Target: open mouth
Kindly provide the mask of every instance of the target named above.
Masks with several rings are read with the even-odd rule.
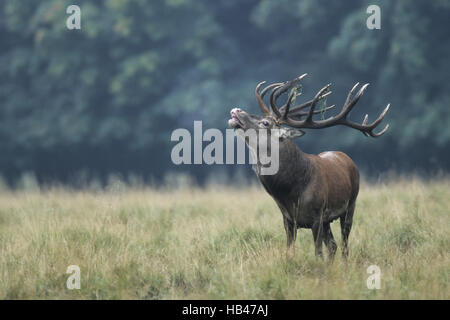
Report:
[[[233,110],[229,113],[231,114],[231,118],[228,122],[228,124],[232,127],[236,129],[239,128],[243,128],[243,124],[239,118],[234,110]]]

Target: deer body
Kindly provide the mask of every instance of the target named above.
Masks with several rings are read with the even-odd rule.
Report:
[[[244,132],[249,129],[264,130],[271,129],[271,139],[279,139],[279,170],[273,175],[261,175],[261,163],[257,161],[253,168],[263,186],[276,202],[282,213],[287,239],[287,254],[292,256],[298,228],[311,228],[313,234],[316,256],[322,256],[322,242],[326,244],[331,260],[334,256],[337,248],[329,223],[340,218],[343,247],[342,252],[345,258],[348,254],[348,239],[352,224],[356,200],[359,190],[359,173],[356,165],[346,154],[338,151],[330,151],[315,155],[305,153],[291,140],[306,133],[297,128],[319,129],[337,125],[344,125],[359,130],[366,136],[379,137],[388,129],[388,125],[380,133],[374,133],[373,129],[380,123],[389,109],[389,104],[380,116],[371,124],[367,124],[367,114],[362,124],[351,122],[346,117],[362,95],[367,86],[366,84],[354,95],[357,84],[351,90],[339,115],[322,120],[313,120],[313,115],[329,110],[335,106],[328,107],[316,112],[314,108],[318,101],[329,95],[329,85],[321,89],[312,100],[293,108],[289,108],[297,94],[292,90],[285,105],[280,108],[275,105],[276,99],[289,89],[293,88],[306,74],[291,81],[269,85],[260,92],[260,88],[265,82],[260,83],[255,90],[257,100],[264,116],[251,115],[238,108],[232,109],[229,125]],[[265,93],[272,88],[270,98],[271,112],[263,101]],[[253,150],[253,154],[258,154],[255,149],[260,147],[247,143],[248,147]],[[292,127],[286,129],[282,124]],[[308,108],[307,112],[301,111]]]
[[[295,240],[298,227],[312,229],[315,241],[316,255],[322,255],[322,243],[324,239],[329,250],[330,256],[334,256],[336,249],[335,242],[328,224],[339,218],[344,226],[343,239],[347,239],[350,232],[355,204],[359,189],[359,173],[357,167],[347,155],[341,152],[325,152],[318,155],[305,154],[290,138],[280,142],[280,161],[278,174],[272,175],[257,175],[264,188],[275,200],[283,215],[284,225],[287,237],[287,243],[289,254],[293,254]],[[343,244],[343,254],[347,255],[347,240]],[[323,233],[327,229],[327,234]]]

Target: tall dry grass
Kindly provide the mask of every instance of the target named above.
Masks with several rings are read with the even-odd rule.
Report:
[[[280,212],[271,198],[259,187],[241,189],[225,188],[170,190],[122,188],[105,191],[73,191],[56,187],[45,191],[1,191],[0,196],[0,298],[5,299],[229,299],[449,299],[449,256],[450,180],[424,182],[418,179],[402,179],[385,184],[363,185],[358,199],[353,228],[350,237],[350,256],[346,263],[338,253],[332,266],[315,258],[311,230],[300,229],[294,259],[287,261],[285,257],[285,236]],[[374,264],[381,268],[381,290],[369,290],[366,285],[367,267]],[[81,290],[68,290],[66,286],[68,265],[79,265],[81,272]],[[340,225],[336,221],[331,227],[340,247]]]

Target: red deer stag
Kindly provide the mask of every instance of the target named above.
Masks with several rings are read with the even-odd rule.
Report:
[[[304,153],[291,139],[305,134],[298,128],[313,129],[320,129],[338,125],[343,125],[359,130],[366,136],[379,137],[387,131],[389,124],[380,133],[373,133],[374,128],[383,120],[389,108],[389,104],[373,123],[368,124],[368,114],[361,124],[347,120],[348,115],[361,97],[368,85],[363,85],[355,95],[359,82],[351,89],[341,111],[335,116],[320,120],[314,120],[314,115],[331,109],[335,105],[315,111],[316,104],[331,93],[328,85],[321,89],[311,101],[292,107],[291,106],[297,95],[298,84],[305,74],[291,81],[271,84],[260,90],[265,81],[258,84],[255,89],[256,99],[264,116],[251,115],[238,108],[232,109],[229,125],[243,133],[250,129],[257,131],[278,132],[279,146],[279,169],[275,175],[260,175],[261,164],[258,160],[253,168],[265,189],[274,198],[282,213],[287,239],[287,256],[293,256],[298,228],[311,228],[314,240],[316,256],[322,257],[322,241],[326,243],[330,259],[334,257],[337,247],[329,224],[336,219],[340,219],[343,246],[342,253],[345,259],[348,255],[348,238],[351,229],[356,200],[359,190],[359,173],[357,167],[347,154],[337,151],[329,151],[315,155]],[[277,107],[276,102],[279,96],[291,89],[287,101],[281,108]],[[272,89],[269,100],[271,109],[267,107],[263,100],[265,94]],[[248,147],[255,149],[246,140]]]

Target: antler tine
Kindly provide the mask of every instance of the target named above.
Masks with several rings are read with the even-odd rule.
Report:
[[[347,115],[349,113],[359,100],[360,98],[363,94],[367,87],[368,87],[369,83],[367,83],[361,87],[361,88],[352,100],[350,101],[351,96],[352,96],[354,91],[359,84],[359,81],[351,90],[348,95],[345,103],[343,108],[341,112],[342,113],[345,115]]]
[[[275,100],[284,93],[295,85],[296,83],[300,82],[303,78],[307,76],[307,73],[305,73],[290,81],[285,82],[280,90],[276,93]]]
[[[261,92],[259,91],[262,86],[267,82],[263,81],[258,84],[255,89],[255,95],[258,103],[262,112],[265,116],[270,114],[271,113],[269,109],[264,102],[263,99],[266,93],[271,89],[277,86],[282,85],[282,83],[276,83],[266,86]]]
[[[255,95],[259,106],[263,114],[263,115],[267,115],[269,112],[269,111],[263,100],[263,98],[260,93],[259,90],[263,84],[264,85],[266,82],[267,81],[262,81],[256,86],[255,91]]]
[[[373,127],[376,127],[383,119],[388,111],[390,107],[390,105],[389,103],[380,115],[373,123]]]
[[[359,82],[357,82],[352,88],[349,92],[348,94],[344,105],[347,105],[349,103],[352,96],[355,90],[359,85]]]
[[[270,103],[273,113],[278,117],[276,118],[281,118],[281,114],[275,104],[275,99],[276,101],[275,95],[277,91],[278,90],[284,86],[282,85],[280,85],[276,87],[272,90],[272,92],[270,96]]]
[[[284,113],[283,113],[281,118],[282,120],[286,120],[287,118],[288,112],[289,114],[289,109],[294,97],[296,96],[296,94],[295,92],[291,92],[288,98],[288,101],[285,108]]]
[[[372,124],[368,126],[370,128],[369,135],[371,135],[373,137],[378,137],[385,133],[388,129],[389,128],[389,124],[386,125],[385,128],[378,133],[373,133],[372,131],[383,119],[387,113],[390,107],[390,105],[389,103],[380,115]],[[363,120],[363,126],[365,126],[367,122],[368,116],[367,114],[364,122]]]
[[[374,133],[372,132],[369,134],[373,137],[378,137],[384,134],[388,129],[389,128],[389,124],[387,124],[383,130],[378,133]]]
[[[283,85],[283,83],[274,83],[270,85],[269,85],[263,89],[261,93],[261,97],[263,98],[268,91],[278,86]]]
[[[319,91],[314,98],[311,103],[311,105],[306,117],[305,121],[307,122],[311,122],[314,112],[315,106],[317,102],[322,95],[324,91],[328,90],[328,89],[331,85],[331,83],[327,85],[320,90]]]

